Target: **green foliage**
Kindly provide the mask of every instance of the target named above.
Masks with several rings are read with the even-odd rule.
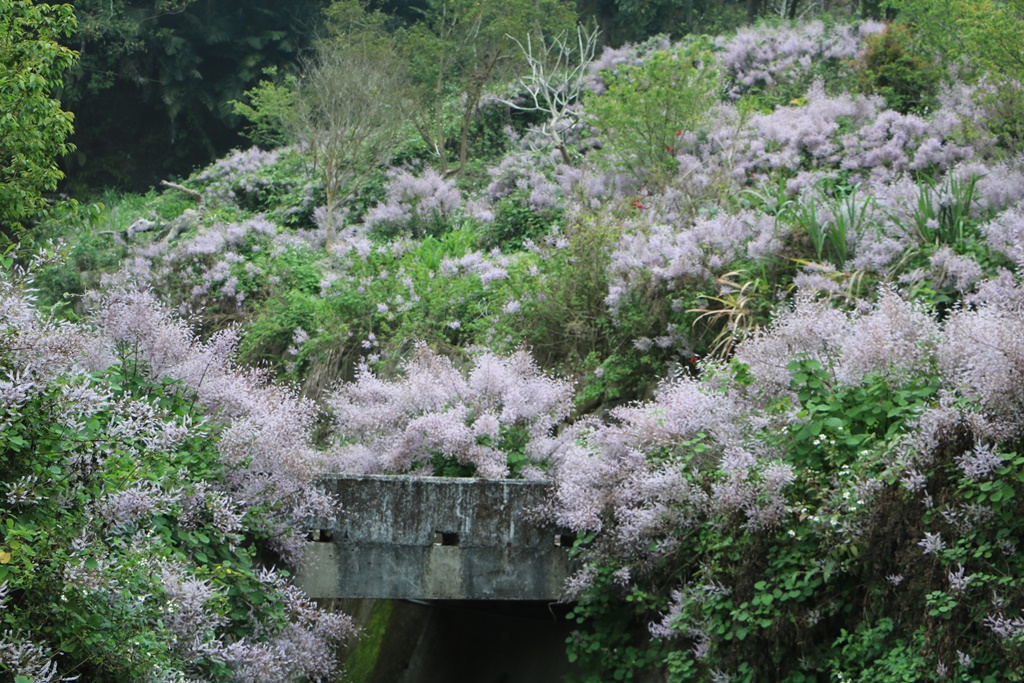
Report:
[[[997,141],[1001,148],[1010,153],[1016,152],[1024,148],[1024,87],[1019,81],[998,82],[991,91],[982,91],[978,99],[985,112],[985,128],[996,136]]]
[[[0,0],[0,233],[8,237],[47,205],[43,194],[56,188],[63,175],[59,167],[59,158],[75,149],[67,140],[72,131],[72,115],[62,110],[60,103],[54,96],[64,74],[75,62],[76,54],[57,42],[75,32],[75,21],[70,5],[51,5],[23,0]]]
[[[533,350],[534,355],[543,366],[556,369],[564,375],[579,375],[582,367],[601,362],[617,351],[622,351],[624,356],[630,355],[628,350],[620,348],[621,339],[612,337],[615,329],[604,300],[608,283],[606,271],[611,249],[619,233],[613,226],[596,222],[578,224],[567,229],[568,246],[553,253],[543,262],[545,277],[540,286],[540,295],[524,303],[519,333]],[[604,392],[594,391],[587,403],[598,401]],[[602,380],[591,373],[587,380]]]
[[[333,246],[336,232],[336,210],[341,202],[353,195],[361,182],[389,159],[400,137],[401,126],[408,115],[410,105],[405,74],[394,53],[386,46],[357,43],[353,45],[323,43],[307,66],[304,75],[298,82],[293,106],[282,110],[282,124],[290,138],[311,156],[314,166],[323,179],[326,202],[327,247]]]
[[[287,351],[292,345],[296,329],[315,330],[319,327],[317,299],[307,289],[300,286],[307,272],[314,272],[308,264],[304,264],[296,279],[299,287],[285,285],[281,291],[273,293],[255,309],[247,325],[244,338],[239,349],[239,357],[249,364],[280,363],[289,360]],[[318,282],[314,280],[310,283],[316,288]],[[294,262],[291,257],[285,260]]]
[[[518,189],[497,202],[495,209],[493,222],[482,228],[481,245],[486,248],[520,249],[525,240],[537,241],[550,232],[552,226],[560,224],[564,211],[558,207],[536,211],[529,203],[529,192]]]
[[[655,608],[663,606],[660,602],[638,589],[626,593],[615,583],[614,566],[606,565],[597,569],[593,587],[584,600],[579,601],[572,611],[567,614],[567,619],[579,625],[566,640],[568,661],[578,667],[582,675],[569,679],[581,683],[604,683],[608,681],[622,681],[645,680],[644,675],[656,671],[665,651],[661,644],[651,639],[641,620]]]
[[[344,657],[346,680],[352,683],[370,683],[379,658],[381,647],[391,618],[394,601],[386,600],[380,600],[375,603],[360,639]]]
[[[965,59],[975,68],[1000,80],[1024,80],[1024,3],[1020,0],[950,0],[940,3],[929,0],[889,0],[888,5],[899,12],[901,19],[910,25],[922,40],[950,63]]]
[[[918,177],[919,195],[913,218],[918,235],[922,242],[928,243],[961,246],[969,239],[977,236],[977,227],[984,220],[975,218],[972,210],[976,202],[975,191],[978,177],[973,175],[961,180],[953,174],[947,174],[941,187],[937,187],[935,182],[926,177]]]
[[[285,122],[289,117],[295,105],[297,78],[291,73],[279,79],[277,67],[269,67],[263,71],[267,79],[261,81],[253,88],[244,92],[248,102],[232,101],[234,113],[248,120],[252,126],[245,134],[255,144],[267,147],[276,147],[290,142]]]
[[[729,32],[747,21],[746,2],[731,0],[723,2],[712,2],[708,0],[584,0],[579,3],[582,16],[594,18],[611,45],[618,46],[628,42],[641,42],[657,34],[669,34],[676,36],[691,34],[716,34]]]
[[[642,182],[663,183],[673,176],[678,164],[675,158],[677,139],[684,131],[700,133],[719,94],[720,80],[716,62],[707,41],[698,39],[670,50],[658,51],[649,54],[640,66],[623,66],[614,74],[604,74],[608,82],[606,94],[588,99],[587,108],[602,139],[601,157],[609,164],[632,174]]]
[[[389,26],[392,18],[378,9],[370,9],[371,4],[370,0],[332,0],[330,4],[322,10],[327,30],[332,37],[349,44],[358,43],[380,43],[389,42]]]
[[[859,450],[875,441],[892,442],[938,391],[938,378],[929,376],[913,379],[898,388],[893,387],[882,377],[858,385],[837,384],[819,361],[812,359],[790,361],[787,369],[791,372],[793,388],[799,398],[801,409],[799,415],[804,421],[801,427],[793,432],[788,457],[798,464],[807,466],[817,473],[826,473],[857,464]]]
[[[819,197],[809,196],[799,203],[787,201],[781,207],[778,214],[779,219],[788,222],[801,234],[807,237],[813,250],[813,257],[820,263],[829,262],[841,271],[845,269],[848,253],[848,245],[851,238],[859,237],[863,231],[875,225],[870,218],[874,202],[870,197],[866,200],[857,201],[857,187],[833,188],[832,198],[823,190]],[[824,203],[828,218],[819,218],[819,209]]]
[[[687,313],[698,314],[692,324],[693,329],[699,334],[702,342],[713,335],[713,339],[707,343],[711,355],[724,359],[730,356],[736,344],[766,322],[770,307],[767,297],[768,281],[764,276],[752,276],[744,270],[736,270],[716,278],[717,295],[702,294],[698,297],[699,307],[689,309]]]
[[[863,682],[884,681],[888,683],[913,683],[927,677],[929,672],[926,660],[922,653],[926,648],[925,634],[922,629],[912,634],[910,638],[896,636],[896,624],[891,618],[883,617],[875,623],[863,623],[852,633],[843,630],[835,642],[833,655],[828,665],[837,672],[859,671],[855,678],[845,673],[841,680]]]
[[[423,340],[436,348],[450,349],[486,343],[499,347],[514,348],[518,337],[500,314],[504,301],[525,296],[532,280],[526,273],[536,262],[527,254],[516,255],[507,266],[510,277],[484,285],[475,273],[442,274],[441,267],[446,259],[455,261],[475,250],[480,236],[467,225],[424,239],[408,251],[377,249],[364,256],[351,253],[328,270],[320,255],[306,248],[289,250],[261,264],[268,278],[273,277],[277,283],[263,291],[270,294],[252,305],[240,349],[241,360],[269,364],[280,376],[305,382],[307,392],[317,395],[341,379],[351,380],[359,362],[373,355],[385,375],[410,348],[414,340]],[[288,353],[296,327],[302,327],[311,337],[293,353]]]
[[[993,87],[980,90],[978,100],[989,112],[992,128],[1002,146],[1012,152],[1020,149],[1022,138],[1020,123],[1023,108],[1019,85],[1024,81],[1024,2],[1020,0],[950,0],[941,4],[930,0],[888,0],[888,6],[898,11],[900,18],[913,28],[915,35],[947,64],[957,65],[962,75],[983,76]]]
[[[69,311],[80,315],[83,311],[81,298],[88,292],[94,290],[98,285],[101,274],[118,268],[126,250],[111,244],[110,236],[100,234],[94,229],[86,228],[78,240],[67,249],[65,256],[62,260],[40,271],[34,282],[39,291],[39,302],[41,306],[48,307],[60,304],[71,303]]]
[[[921,53],[908,26],[897,24],[889,24],[883,33],[866,37],[864,51],[855,64],[855,72],[863,91],[882,96],[889,108],[904,113],[925,113],[934,106],[940,70]]]
[[[844,169],[829,176],[815,193],[788,194],[789,169],[772,173],[758,191],[723,181],[712,206],[704,189],[689,197],[676,175],[674,142],[680,130],[695,131],[703,151],[719,143],[700,139],[719,87],[708,42],[694,40],[607,75],[608,92],[586,102],[605,144],[583,158],[629,172],[647,184],[654,219],[622,196],[589,213],[579,207],[534,210],[522,187],[494,204],[495,222],[484,226],[445,218],[413,228],[412,240],[380,231],[346,252],[314,250],[289,230],[312,228],[312,207],[323,204],[328,178],[314,179],[309,157],[290,151],[223,164],[188,181],[205,196],[205,225],[244,221],[261,211],[279,227],[232,244],[223,264],[245,299],[224,296],[217,281],[197,297],[206,268],[227,254],[185,250],[160,265],[161,292],[169,304],[205,304],[199,328],[204,334],[237,323],[243,331],[240,362],[260,365],[315,399],[366,361],[382,378],[392,376],[417,339],[460,362],[472,346],[498,351],[528,346],[540,363],[578,381],[577,412],[603,414],[617,404],[647,398],[663,376],[714,376],[704,389],[742,392],[767,427],[737,419],[737,441],[756,458],[742,484],[757,489],[773,465],[791,466],[795,476],[781,491],[779,520],[760,526],[741,508],[699,507],[697,524],[671,526],[634,565],[628,550],[605,554],[600,535],[582,539],[579,549],[593,570],[594,583],[574,611],[569,653],[587,680],[707,681],[723,670],[735,681],[925,681],[942,663],[958,681],[1010,680],[1024,676],[1022,636],[998,639],[984,623],[997,593],[1008,618],[1024,607],[1024,565],[1010,550],[1024,540],[1018,505],[1024,492],[1024,460],[1018,445],[1008,445],[993,476],[974,482],[957,463],[974,445],[969,404],[951,389],[940,400],[969,414],[945,431],[934,453],[913,453],[910,433],[922,411],[940,404],[939,380],[931,369],[872,374],[854,381],[838,381],[825,359],[791,358],[789,392],[762,393],[750,368],[730,357],[735,342],[770,322],[772,310],[789,297],[795,272],[812,261],[843,272],[864,232],[877,229],[878,209]],[[369,54],[386,54],[396,44],[424,97],[419,143],[410,128],[392,138],[391,159],[455,163],[451,149],[469,124],[460,190],[472,197],[486,182],[486,161],[505,154],[507,113],[497,106],[463,108],[499,70],[484,63],[505,48],[465,42],[501,10],[486,3],[432,3],[425,24],[396,28],[398,21],[351,0],[332,6],[333,30]],[[909,297],[933,304],[939,318],[966,295],[929,271],[940,252],[971,256],[989,276],[1013,264],[984,244],[977,178],[949,175],[941,182],[922,175],[917,205],[893,207],[886,235],[919,237],[887,272],[852,275],[847,304],[865,295],[873,277],[909,282]],[[706,272],[664,280],[639,272],[610,311],[609,262],[624,230],[642,231],[656,220],[686,228],[698,214],[741,209],[774,217],[791,259],[748,259],[743,242]],[[174,194],[112,201],[100,221],[77,234],[66,265],[39,276],[45,302],[90,288],[100,271],[116,269],[121,253],[104,253],[105,243],[137,216],[171,220],[189,203]],[[933,75],[903,29],[893,28],[870,45],[861,65],[862,88],[899,97],[908,111],[924,112]],[[652,453],[652,463],[713,500],[729,477],[713,435],[701,433]],[[339,227],[352,226],[383,193],[383,165],[363,155],[348,162],[334,195]],[[250,90],[251,101],[238,107],[267,142],[280,142],[305,86],[284,81]],[[212,559],[224,544],[183,533],[172,513],[153,518],[167,553],[208,567],[245,561],[239,556]],[[144,461],[139,470],[155,484],[192,475],[214,482],[219,476],[208,442],[190,450],[189,472]],[[8,563],[28,583],[25,561],[41,566],[40,528],[15,521],[0,537],[18,544]],[[478,440],[506,452],[513,476],[525,465],[526,433],[518,426]],[[789,84],[747,94],[738,113],[737,136],[753,110],[782,101]],[[387,616],[376,615],[368,647],[350,660],[353,676],[372,667]],[[471,476],[474,468],[439,454],[430,465],[440,474]],[[15,464],[33,442],[18,430],[1,433]],[[980,505],[993,513],[966,525],[943,514]],[[906,462],[921,463],[924,489],[913,493],[904,481]],[[509,277],[483,280],[469,263],[499,262]],[[88,641],[100,661],[130,671],[113,649]],[[662,624],[676,638],[656,640],[648,627],[670,613],[680,615]],[[1012,105],[1001,125],[1007,142],[1019,138]],[[242,553],[254,556],[261,530],[249,525]],[[941,551],[922,553],[921,538],[942,533]],[[972,580],[963,590],[952,589],[950,575],[963,569]],[[114,641],[126,642],[144,629],[112,628]],[[973,667],[956,668],[957,651],[971,652]],[[330,94],[360,102],[354,85]],[[716,247],[699,244],[696,258],[717,256]],[[141,574],[125,577],[141,590],[149,586]],[[665,514],[676,515],[678,500],[664,499]],[[641,15],[646,9],[623,2],[621,9]],[[836,77],[847,64],[821,66]],[[527,238],[543,246],[520,251]],[[680,194],[657,193],[663,183]]]

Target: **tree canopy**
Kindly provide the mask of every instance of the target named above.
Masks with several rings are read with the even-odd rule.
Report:
[[[70,5],[53,6],[24,0],[0,0],[0,229],[9,233],[45,206],[44,192],[55,189],[63,176],[57,160],[73,148],[67,139],[72,131],[73,116],[63,110],[54,95],[64,73],[75,61],[75,52],[59,44],[59,39],[73,33],[75,22]]]
[[[267,67],[293,65],[299,52],[310,45],[323,0],[299,0],[285,4],[263,0],[79,0],[74,7],[79,26],[71,42],[81,53],[81,61],[66,80],[63,100],[81,123],[75,140],[79,151],[68,159],[67,166],[83,184],[144,188],[169,175],[181,174],[240,143],[237,118],[229,103],[258,81]]]

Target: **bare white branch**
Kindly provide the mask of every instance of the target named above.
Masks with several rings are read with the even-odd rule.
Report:
[[[525,45],[516,38],[509,36],[521,49],[530,72],[519,77],[518,81],[521,91],[526,93],[527,101],[500,100],[508,106],[521,111],[538,112],[549,116],[539,131],[562,154],[563,162],[571,164],[563,133],[579,123],[582,112],[578,105],[596,51],[599,29],[577,25],[574,37],[569,31],[562,33],[549,42],[542,37],[539,47],[535,48],[531,36],[527,36]]]

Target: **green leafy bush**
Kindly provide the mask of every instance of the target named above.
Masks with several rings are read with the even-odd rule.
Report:
[[[0,5],[0,144],[0,236],[10,237],[15,229],[46,207],[44,193],[55,190],[64,175],[58,166],[57,159],[75,149],[67,140],[72,132],[73,115],[62,110],[60,101],[54,96],[66,71],[76,62],[77,54],[59,42],[74,33],[76,25],[71,5],[52,5],[21,0],[1,0]]]
[[[862,91],[882,96],[889,108],[904,113],[925,113],[934,106],[941,71],[931,61],[921,54],[911,30],[907,26],[899,24],[889,24],[882,33],[866,37],[862,54],[855,62],[855,73]]]
[[[717,100],[721,86],[717,63],[707,41],[696,39],[672,49],[656,51],[646,55],[642,64],[621,66],[615,73],[606,73],[607,92],[587,100],[587,109],[601,138],[600,154],[611,166],[632,174],[642,182],[664,182],[676,172],[675,147],[679,136],[684,132],[700,133],[709,116],[711,105]]]

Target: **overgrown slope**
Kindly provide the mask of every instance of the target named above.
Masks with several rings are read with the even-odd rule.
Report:
[[[346,204],[328,246],[323,179],[298,147],[240,150],[181,183],[203,199],[196,207],[179,190],[114,200],[85,226],[77,213],[51,231],[68,239],[66,265],[39,269],[36,280],[47,303],[72,295],[70,330],[104,317],[111,294],[143,288],[192,321],[219,368],[251,365],[310,400],[242,375],[307,411],[295,434],[311,464],[286,490],[297,495],[317,470],[549,477],[556,487],[548,516],[576,532],[582,569],[568,588],[580,626],[568,649],[593,680],[627,680],[654,669],[677,681],[1015,680],[1024,674],[1024,566],[1020,565],[1024,372],[1024,208],[1024,161],[1008,110],[993,106],[994,78],[970,78],[969,65],[938,62],[909,29],[868,22],[852,26],[812,22],[672,43],[665,38],[602,53],[586,72],[585,87],[558,135],[510,107],[528,80],[484,100],[474,118],[471,161],[456,180],[410,130],[388,170],[376,169]],[[279,461],[243,451],[232,421],[220,441],[224,491],[254,500],[228,473],[256,470],[284,487]],[[256,407],[233,407],[219,380],[172,363],[170,375],[216,397],[205,409],[245,423]],[[308,509],[291,502],[267,524]],[[169,371],[144,354],[155,381]],[[237,353],[226,341],[226,328],[238,332]]]

